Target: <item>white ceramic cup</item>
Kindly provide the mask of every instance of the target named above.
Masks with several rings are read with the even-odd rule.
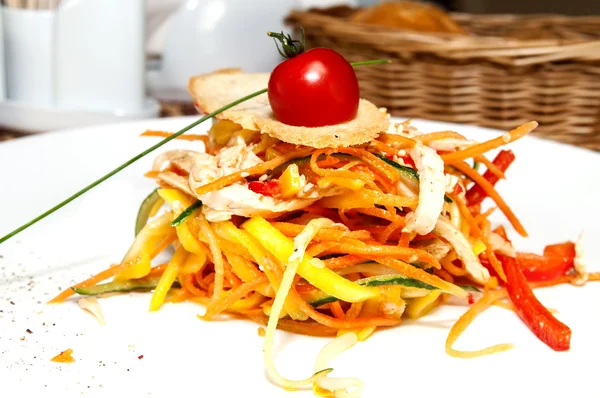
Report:
[[[3,101],[6,97],[5,74],[4,46],[3,19],[3,7],[0,7],[0,101]]]
[[[5,68],[7,99],[41,105],[49,105],[53,103],[53,49],[54,11],[48,10],[33,10],[13,8],[3,8]]]

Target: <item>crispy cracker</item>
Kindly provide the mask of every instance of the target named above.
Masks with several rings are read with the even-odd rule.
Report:
[[[361,99],[356,117],[351,121],[336,125],[312,128],[287,125],[276,120],[271,109],[266,93],[238,105],[216,116],[216,118],[229,120],[239,124],[245,129],[260,131],[285,142],[318,148],[356,145],[371,141],[380,133],[387,130],[389,122],[388,115],[367,100]],[[264,73],[243,73],[237,69],[227,69],[192,77],[188,85],[188,89],[200,110],[206,113],[212,112],[223,106],[249,94],[267,87],[270,74]]]

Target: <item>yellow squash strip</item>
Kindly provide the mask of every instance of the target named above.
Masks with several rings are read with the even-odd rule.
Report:
[[[150,311],[155,311],[159,309],[163,303],[168,292],[179,273],[180,266],[186,261],[187,253],[183,247],[178,247],[163,274],[152,296],[150,304]]]
[[[279,179],[280,192],[282,199],[287,199],[292,197],[296,195],[302,188],[302,182],[297,164],[290,164],[285,170],[282,174]]]
[[[403,207],[416,208],[418,201],[418,197],[408,197],[382,193],[366,189],[360,191],[347,194],[329,197],[323,199],[318,202],[319,206],[327,208],[349,209],[354,208],[370,208],[379,205],[405,208]]]
[[[245,231],[239,229],[229,221],[212,224],[216,233],[223,238],[235,243],[246,248],[254,259],[255,262],[261,266],[271,285],[275,290],[279,290],[280,279],[276,274],[274,268],[275,266],[269,258],[269,253],[263,248],[261,244],[257,241]],[[289,296],[285,301],[284,308],[291,318],[295,320],[305,320],[309,318]]]
[[[193,204],[195,200],[188,195],[176,189],[159,189],[158,193],[165,202],[170,206],[174,213],[174,219],[186,209]],[[189,218],[175,228],[180,242],[188,252],[200,255],[206,253],[207,248],[203,243],[198,240],[190,230],[189,225],[190,218]]]
[[[155,255],[156,248],[166,239],[170,239],[173,229],[170,225],[171,217],[171,213],[166,213],[149,223],[139,232],[130,248],[122,261],[124,267],[115,277],[115,281],[123,281],[140,278],[146,276],[150,272],[152,256]]]
[[[405,312],[410,319],[416,319],[427,314],[431,310],[435,307],[440,304],[441,291],[437,290],[438,291],[431,291],[426,295],[422,297],[412,299],[407,301],[407,306]]]
[[[224,252],[227,260],[231,266],[235,274],[244,282],[248,282],[256,279],[261,277],[262,273],[258,270],[254,264],[240,256],[234,253],[228,252]]]
[[[453,357],[464,358],[471,358],[483,356],[508,350],[512,348],[513,344],[499,344],[479,350],[469,351],[456,350],[452,347],[456,341],[464,331],[468,327],[478,314],[482,312],[495,302],[507,296],[506,288],[485,293],[483,297],[468,309],[458,320],[451,329],[448,335],[445,346],[446,352]]]
[[[191,274],[196,273],[202,270],[207,264],[207,258],[206,253],[189,253],[186,260],[180,268],[180,274]]]
[[[314,286],[320,289],[330,295],[346,302],[352,302],[363,301],[378,295],[378,290],[361,286],[342,277],[325,267],[322,268],[314,265],[310,256],[306,254],[298,266],[297,273]],[[294,249],[294,245],[292,240],[284,235],[267,221],[264,218],[257,216],[245,222],[242,226],[248,233],[260,242],[263,246],[277,257],[281,261],[287,264],[288,260],[292,254]]]

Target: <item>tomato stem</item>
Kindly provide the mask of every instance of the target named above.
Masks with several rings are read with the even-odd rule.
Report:
[[[276,44],[277,49],[280,55],[285,58],[292,58],[303,53],[305,49],[305,34],[303,26],[301,29],[301,40],[293,40],[290,34],[286,35],[282,32],[281,33],[273,32],[267,32],[268,37],[273,37]]]

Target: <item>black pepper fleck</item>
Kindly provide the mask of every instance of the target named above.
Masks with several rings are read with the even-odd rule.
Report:
[[[33,333],[29,328],[27,330],[26,328],[26,332],[29,334],[32,334]]]

